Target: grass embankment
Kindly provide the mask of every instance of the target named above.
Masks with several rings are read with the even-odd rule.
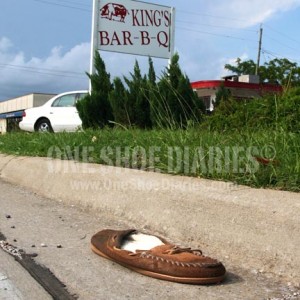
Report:
[[[22,132],[7,134],[0,137],[0,152],[15,155],[50,157],[62,159],[73,159],[86,162],[91,162],[161,172],[221,180],[225,180],[256,187],[266,187],[300,192],[300,135],[282,130],[239,131],[235,130],[220,132],[193,128],[186,130],[154,130],[148,131],[133,129],[128,130],[120,129],[105,129],[96,131],[88,130],[83,132],[52,134],[26,133]]]
[[[229,98],[222,100],[212,116],[207,116],[201,124],[195,124],[191,127],[184,130],[174,129],[145,130],[118,128],[93,131],[87,130],[83,132],[54,134],[22,133],[13,133],[0,136],[0,152],[16,155],[51,157],[60,159],[75,160],[146,170],[221,180],[225,180],[256,187],[266,187],[300,192],[300,87],[284,91],[282,95],[268,95],[263,98],[246,101],[237,101]]]

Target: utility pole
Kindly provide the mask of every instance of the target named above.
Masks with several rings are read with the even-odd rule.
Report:
[[[262,23],[260,26],[259,44],[258,53],[256,68],[255,75],[258,75],[258,73],[260,62],[261,51],[262,45],[262,36],[263,32]]]

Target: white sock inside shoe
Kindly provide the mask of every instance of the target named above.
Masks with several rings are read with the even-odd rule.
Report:
[[[129,235],[127,239],[126,239],[122,242],[121,249],[133,252],[135,253],[137,249],[138,250],[149,250],[157,246],[164,245],[164,244],[160,239],[155,236],[153,236],[141,233],[136,233]]]

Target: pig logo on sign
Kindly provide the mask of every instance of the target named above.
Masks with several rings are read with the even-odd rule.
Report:
[[[125,19],[126,17],[129,13],[128,11],[123,5],[114,3],[108,3],[101,8],[100,11],[101,18],[105,18],[109,20],[121,22],[125,23]]]

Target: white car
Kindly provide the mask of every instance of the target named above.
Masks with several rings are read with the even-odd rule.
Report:
[[[64,131],[73,132],[81,128],[82,123],[75,105],[78,100],[84,98],[88,93],[88,91],[73,91],[71,92],[63,93],[55,96],[48,101],[44,105],[37,107],[31,108],[24,111],[22,120],[19,124],[20,129],[23,130],[32,132],[36,131],[45,132],[59,132]]]

